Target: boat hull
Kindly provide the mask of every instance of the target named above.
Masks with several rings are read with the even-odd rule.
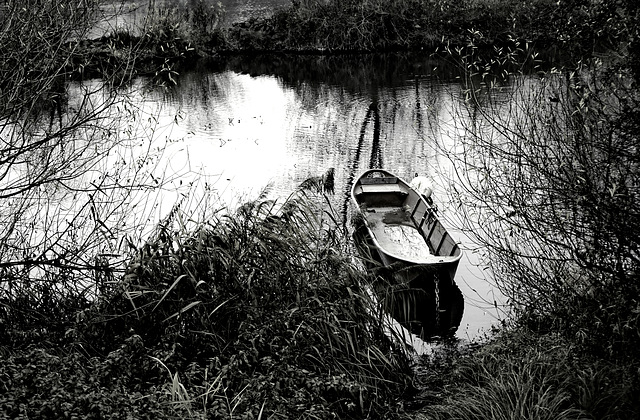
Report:
[[[462,254],[461,250],[436,217],[435,210],[422,195],[415,191],[403,180],[388,172],[380,170],[369,170],[362,174],[352,187],[352,199],[358,210],[354,218],[354,241],[363,260],[372,274],[374,290],[388,312],[399,322],[411,331],[424,337],[453,335],[459,326],[462,316],[464,304],[463,296],[453,280]]]

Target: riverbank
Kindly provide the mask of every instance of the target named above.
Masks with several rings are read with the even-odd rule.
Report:
[[[619,43],[622,35],[614,25],[596,30],[590,26],[601,21],[606,11],[593,11],[587,16],[584,10],[562,2],[543,0],[524,2],[517,0],[478,0],[458,2],[443,0],[433,2],[389,0],[294,2],[291,7],[275,11],[271,16],[254,18],[228,26],[222,25],[223,11],[202,1],[179,7],[151,9],[143,36],[126,30],[117,30],[97,39],[82,42],[70,71],[78,77],[98,77],[130,56],[136,56],[135,74],[157,76],[162,83],[169,82],[172,73],[200,58],[244,54],[326,54],[404,52],[459,54],[478,49],[497,56],[507,56],[521,60],[538,52],[553,49],[560,51],[564,62],[577,61],[595,51],[607,50]]]
[[[143,247],[132,251],[126,274],[102,274],[94,280],[102,292],[94,302],[75,294],[39,302],[37,314],[18,311],[30,308],[27,295],[6,304],[1,328],[0,415],[7,418],[127,418],[262,419],[266,418],[351,419],[379,418],[409,420],[533,418],[555,420],[591,418],[633,419],[638,417],[637,373],[616,362],[594,356],[583,347],[553,331],[541,332],[522,326],[506,325],[482,342],[437,341],[431,352],[418,358],[391,336],[379,309],[363,287],[370,279],[350,258],[348,240],[322,207],[323,178],[310,179],[278,210],[271,201],[248,202],[235,213],[208,221],[192,231],[181,228],[179,209],[169,215]]]

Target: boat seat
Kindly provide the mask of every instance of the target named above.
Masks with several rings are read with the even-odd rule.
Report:
[[[364,185],[360,185],[361,192],[356,194],[357,196],[361,193],[392,193],[394,192],[402,194],[406,196],[408,193],[397,184],[368,184]]]
[[[381,194],[379,192],[361,192],[355,195],[359,203],[364,204],[370,207],[400,207],[404,202],[408,194],[408,193],[401,191],[393,191]]]

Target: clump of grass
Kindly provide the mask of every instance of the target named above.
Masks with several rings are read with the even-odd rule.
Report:
[[[149,38],[152,42],[159,43],[158,48],[176,48],[173,44],[179,41],[200,51],[218,35],[225,18],[225,11],[220,2],[211,4],[204,0],[189,0],[176,3],[170,7],[166,6],[162,7],[152,4],[149,8],[145,23],[144,36]]]
[[[456,388],[443,403],[428,407],[427,417],[435,419],[574,419],[597,418],[617,419],[636,418],[640,408],[634,396],[638,390],[638,373],[602,360],[594,360],[557,335],[536,335],[529,330],[516,329],[500,333],[494,341],[472,354],[458,359],[449,384],[454,384]]]
[[[173,214],[131,261],[128,272],[116,285],[101,307],[92,313],[92,325],[83,331],[85,346],[93,346],[92,351],[109,352],[113,344],[138,335],[149,356],[171,373],[171,397],[181,409],[196,410],[216,418],[240,414],[287,416],[291,418],[361,417],[373,413],[388,415],[394,411],[392,402],[409,389],[409,372],[407,358],[393,346],[385,335],[370,298],[361,287],[362,273],[349,259],[343,234],[334,223],[336,219],[313,204],[323,202],[307,191],[299,191],[282,204],[262,198],[245,204],[234,213],[219,217],[188,231],[178,212]]]

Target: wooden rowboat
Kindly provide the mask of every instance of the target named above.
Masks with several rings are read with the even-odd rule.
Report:
[[[436,210],[428,196],[420,193],[404,180],[382,169],[366,170],[353,184],[351,194],[357,210],[354,220],[354,237],[357,247],[370,269],[379,274],[375,289],[379,296],[383,298],[387,310],[402,324],[422,336],[449,335],[456,330],[462,317],[463,297],[453,279],[463,252],[436,216]]]

